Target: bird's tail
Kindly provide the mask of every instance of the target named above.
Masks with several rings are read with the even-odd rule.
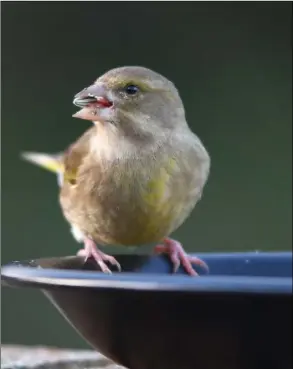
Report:
[[[61,173],[63,171],[62,154],[50,154],[35,152],[22,152],[21,154],[21,158],[36,165],[48,170],[57,174]]]

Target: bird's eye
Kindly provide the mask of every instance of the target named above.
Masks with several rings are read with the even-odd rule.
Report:
[[[134,95],[138,93],[139,92],[139,88],[135,85],[130,84],[125,87],[125,92],[129,95]]]

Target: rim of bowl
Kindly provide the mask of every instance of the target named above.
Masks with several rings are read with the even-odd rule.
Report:
[[[172,275],[133,273],[129,272],[106,274],[96,271],[59,269],[39,267],[36,263],[40,260],[58,259],[63,260],[74,257],[62,257],[60,258],[46,258],[34,260],[35,266],[28,266],[29,261],[16,262],[5,265],[1,269],[2,284],[5,285],[19,287],[51,288],[58,287],[108,289],[120,289],[150,291],[168,291],[202,293],[233,293],[237,294],[241,293],[264,294],[288,294],[292,295],[292,277],[274,277],[240,276],[206,275],[196,278],[185,275]],[[288,256],[292,257],[292,253],[287,252],[281,253],[270,253],[270,256],[277,254],[283,257]],[[251,253],[234,253],[232,254],[222,254],[227,257],[237,254],[242,254],[251,256]]]

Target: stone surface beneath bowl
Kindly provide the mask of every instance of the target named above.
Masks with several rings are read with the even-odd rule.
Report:
[[[113,362],[97,352],[89,350],[76,350],[64,349],[42,346],[32,346],[10,345],[5,345],[1,345],[1,369],[15,369],[19,368],[26,369],[103,369],[124,369],[124,368],[113,363]]]

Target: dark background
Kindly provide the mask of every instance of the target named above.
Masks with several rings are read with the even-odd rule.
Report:
[[[189,123],[205,144],[212,157],[211,175],[202,200],[190,218],[174,235],[191,251],[291,250],[292,194],[291,149],[292,97],[291,2],[157,2],[88,2],[14,3],[3,2],[2,7],[2,263],[17,259],[74,254],[79,247],[72,238],[58,206],[56,180],[53,175],[21,161],[18,154],[22,150],[54,152],[62,149],[87,129],[88,123],[71,117],[76,110],[72,104],[73,95],[107,70],[121,65],[141,65],[154,69],[174,81],[180,91],[186,107]],[[47,344],[71,347],[81,347],[85,344],[59,314],[38,291],[6,290],[2,290],[2,342],[33,344]]]

